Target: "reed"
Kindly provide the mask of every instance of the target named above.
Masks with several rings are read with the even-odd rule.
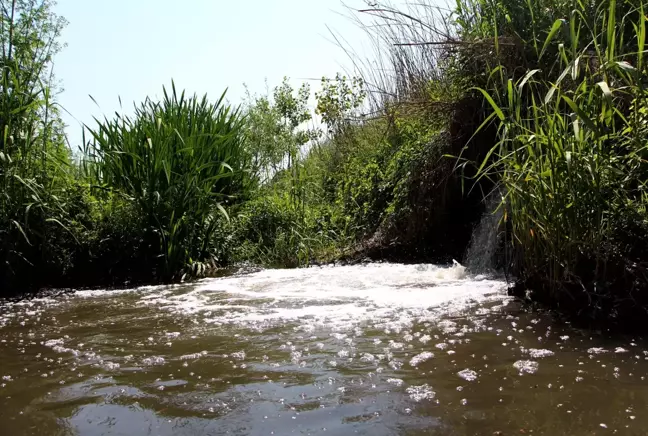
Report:
[[[501,207],[505,208],[504,216],[510,227],[514,269],[520,277],[551,301],[577,306],[577,311],[593,316],[621,313],[625,308],[645,306],[648,287],[646,189],[647,176],[648,118],[648,73],[645,62],[646,10],[640,1],[569,2],[569,14],[557,19],[543,30],[536,22],[546,23],[546,17],[539,17],[529,8],[525,39],[520,34],[499,34],[497,21],[490,21],[489,27],[496,52],[488,71],[489,79],[486,86],[478,89],[492,110],[487,123],[494,121],[498,127],[498,141],[479,165],[478,177],[492,177],[505,188]],[[499,58],[504,48],[496,43],[510,36],[525,47],[527,69],[521,74]]]
[[[213,104],[205,97],[187,96],[172,85],[170,91],[164,88],[164,98],[159,102],[148,99],[136,108],[133,116],[118,114],[112,119],[96,120],[97,126],[89,129],[91,137],[85,144],[86,170],[99,188],[112,190],[137,204],[143,216],[143,225],[147,230],[152,246],[152,254],[162,260],[157,266],[158,279],[164,281],[177,280],[192,263],[211,261],[210,246],[211,238],[218,224],[217,214],[226,215],[224,204],[234,202],[243,195],[246,182],[245,173],[247,162],[242,146],[242,131],[244,119],[239,110],[224,103],[225,93]]]

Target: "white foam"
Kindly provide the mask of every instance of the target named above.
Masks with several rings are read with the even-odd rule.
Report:
[[[473,370],[467,369],[465,369],[457,373],[458,376],[463,379],[467,381],[473,381],[477,379],[477,373]]]
[[[535,359],[553,356],[555,354],[553,351],[545,349],[529,349],[524,352],[528,353],[530,357]]]
[[[165,364],[165,360],[163,357],[159,356],[152,356],[154,357],[146,358],[142,359],[142,365],[147,366],[156,366],[163,365]]]
[[[406,389],[406,391],[410,396],[411,399],[417,402],[424,400],[430,400],[434,398],[436,394],[431,387],[426,384],[418,386],[411,386]]]
[[[434,358],[434,354],[426,351],[416,355],[410,360],[410,365],[414,367],[418,366],[419,364],[428,360],[432,358]]]
[[[600,347],[593,347],[591,348],[590,348],[586,351],[590,354],[601,354],[609,352],[605,349]]]
[[[306,319],[309,321],[301,327],[310,333],[319,326],[330,328],[333,324],[341,332],[351,332],[357,323],[373,319],[377,327],[397,332],[410,330],[414,320],[433,321],[438,319],[441,311],[459,312],[482,302],[506,300],[505,283],[497,280],[483,279],[477,280],[469,278],[463,266],[457,264],[447,268],[429,265],[370,264],[362,266],[324,267],[284,270],[266,270],[247,275],[203,280],[187,292],[165,292],[158,288],[139,288],[131,291],[142,294],[137,304],[148,306],[157,306],[170,312],[186,314],[203,314],[202,322],[218,325],[243,324],[261,330],[279,323]],[[445,326],[448,332],[456,326]],[[420,342],[426,342],[429,337],[422,337]],[[95,295],[101,295],[101,291],[93,291]],[[405,333],[404,340],[412,339]]]
[[[526,360],[519,360],[512,365],[522,374],[526,373],[529,374],[533,374],[537,372],[539,368],[538,362]]]

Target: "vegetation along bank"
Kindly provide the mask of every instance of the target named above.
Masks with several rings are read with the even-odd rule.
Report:
[[[25,0],[3,4],[0,103],[0,293],[5,296],[51,287],[111,286],[175,282],[211,274],[218,268],[243,262],[272,267],[295,267],[343,259],[449,262],[464,257],[474,229],[484,214],[495,213],[499,245],[492,266],[517,278],[519,291],[562,312],[590,319],[646,320],[648,305],[648,220],[646,182],[648,175],[648,71],[646,65],[646,9],[640,0],[587,1],[458,0],[449,13],[425,2],[401,10],[381,3],[350,12],[375,43],[376,56],[370,61],[355,57],[355,73],[322,79],[320,90],[313,95],[307,83],[296,90],[287,79],[266,95],[250,95],[239,105],[232,105],[225,96],[190,96],[168,83],[161,101],[146,99],[129,115],[113,115],[85,127],[82,145],[66,143],[52,70],[65,20],[55,14],[50,0]],[[307,108],[311,97],[317,102],[315,114]]]

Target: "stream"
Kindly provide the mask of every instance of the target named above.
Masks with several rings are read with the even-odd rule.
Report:
[[[0,435],[38,435],[344,435],[639,435],[648,433],[648,380],[648,343],[639,337],[621,337],[577,329],[542,313],[532,312],[507,295],[505,282],[495,277],[469,275],[462,266],[379,264],[256,271],[184,285],[70,292],[54,297],[0,303]]]

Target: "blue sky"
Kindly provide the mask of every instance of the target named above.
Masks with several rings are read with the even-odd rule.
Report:
[[[357,47],[364,35],[346,16],[347,10],[340,0],[188,0],[184,2],[165,0],[59,0],[55,10],[69,21],[61,40],[67,45],[55,60],[55,74],[65,88],[58,102],[72,115],[63,115],[72,147],[78,146],[82,135],[79,123],[92,123],[92,117],[110,114],[119,109],[118,95],[122,100],[125,109],[130,110],[133,101],[140,102],[147,96],[159,97],[163,86],[174,80],[178,88],[216,98],[228,87],[228,100],[238,104],[244,96],[244,82],[253,92],[264,93],[266,78],[270,87],[279,84],[284,76],[289,76],[297,86],[302,78],[319,78],[323,75],[332,76],[350,65],[347,55],[332,40],[327,25]],[[358,7],[366,6],[362,0],[348,0],[346,5]],[[99,107],[88,96],[95,97]]]

